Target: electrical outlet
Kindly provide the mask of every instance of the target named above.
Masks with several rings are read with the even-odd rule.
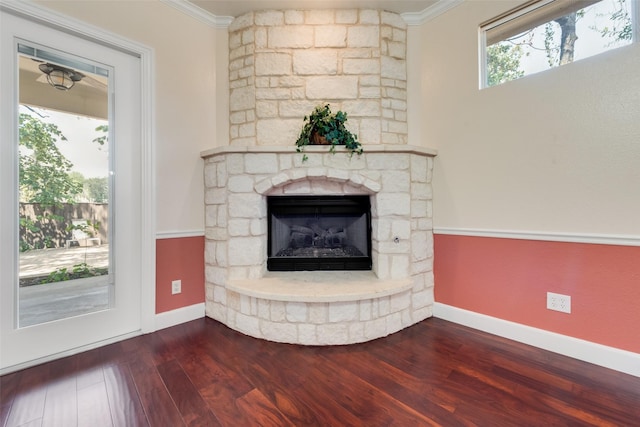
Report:
[[[181,280],[173,280],[172,283],[172,293],[173,295],[182,293],[181,292]]]
[[[547,309],[567,313],[571,313],[571,297],[566,295],[558,294],[550,292],[547,292]]]

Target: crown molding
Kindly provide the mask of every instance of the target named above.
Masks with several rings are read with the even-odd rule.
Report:
[[[212,27],[220,29],[227,29],[235,17],[229,16],[217,16],[185,0],[159,0],[162,2]],[[414,26],[420,25],[433,19],[441,15],[451,9],[461,4],[465,0],[440,0],[432,6],[426,8],[420,12],[411,12],[400,14],[407,25]]]
[[[217,16],[185,0],[159,0],[163,3],[176,9],[209,26],[219,29],[227,29],[234,19],[234,17],[228,16]]]
[[[420,12],[410,12],[401,14],[401,16],[408,26],[418,26],[430,21],[463,3],[464,0],[439,0],[438,2]]]

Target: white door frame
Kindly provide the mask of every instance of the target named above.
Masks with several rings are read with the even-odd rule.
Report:
[[[154,72],[153,74],[154,53],[153,49],[69,17],[32,3],[0,0],[1,10],[55,29],[64,31],[78,37],[116,49],[140,58],[141,74],[140,112],[141,122],[141,162],[139,171],[141,176],[141,214],[143,219],[140,232],[142,243],[141,252],[141,300],[140,309],[141,333],[153,332],[155,328],[155,230],[156,223],[155,212],[155,168],[154,145],[155,133]],[[95,343],[60,354],[60,353],[0,370],[0,375],[57,358],[73,354],[123,339],[129,336],[121,336],[109,340]]]

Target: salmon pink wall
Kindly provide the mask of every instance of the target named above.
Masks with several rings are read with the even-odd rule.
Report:
[[[640,251],[640,247],[511,239],[437,234],[434,238],[435,252],[435,297],[437,302],[479,313],[624,350],[640,353]],[[548,291],[571,296],[572,314],[567,314],[546,310],[546,295]]]
[[[191,237],[156,239],[156,314],[204,302],[204,236]],[[171,284],[172,280],[182,280],[182,290],[181,294],[171,295]]]

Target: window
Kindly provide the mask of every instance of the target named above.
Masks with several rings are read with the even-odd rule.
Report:
[[[637,40],[637,14],[640,7],[635,0],[537,0],[528,2],[485,23],[480,26],[481,50],[481,87],[488,87],[511,81],[535,73],[569,63],[629,44]]]

